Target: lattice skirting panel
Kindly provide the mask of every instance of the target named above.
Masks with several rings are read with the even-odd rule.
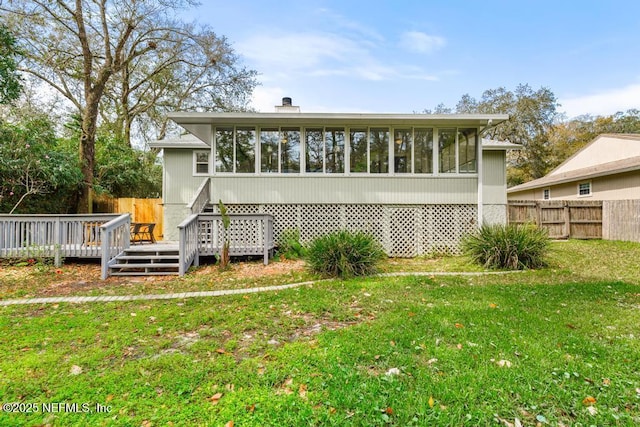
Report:
[[[316,237],[334,231],[345,229],[354,231],[358,230],[370,233],[381,243],[389,256],[400,257],[410,257],[432,253],[458,253],[461,236],[475,229],[477,221],[477,205],[371,205],[349,204],[273,204],[257,205],[239,204],[227,206],[229,213],[267,213],[274,216],[274,235],[276,242],[282,231],[289,229],[299,229],[302,242],[308,242]]]

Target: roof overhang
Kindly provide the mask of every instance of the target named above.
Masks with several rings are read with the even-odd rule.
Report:
[[[200,112],[176,112],[168,114],[168,117],[204,142],[212,141],[212,126],[292,126],[296,127],[309,126],[368,126],[389,126],[393,127],[406,126],[430,126],[481,127],[494,126],[509,119],[509,115],[503,114],[383,114],[359,113],[222,113]]]

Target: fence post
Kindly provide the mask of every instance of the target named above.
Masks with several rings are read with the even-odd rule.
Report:
[[[542,228],[542,208],[540,202],[535,202],[536,216],[536,224],[538,228]]]
[[[565,201],[563,205],[564,211],[564,237],[568,239],[570,237],[571,231],[571,221],[570,210],[569,206],[568,201]]]

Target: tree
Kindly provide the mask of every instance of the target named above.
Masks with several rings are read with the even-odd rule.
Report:
[[[47,118],[37,115],[24,117],[16,123],[10,123],[4,120],[0,121],[0,184],[0,209],[13,213],[31,198],[56,192],[59,204],[53,207],[55,211],[59,211],[63,208],[65,195],[74,189],[82,181],[80,171],[71,154],[59,149],[52,124]],[[51,202],[47,206],[52,207]]]
[[[256,84],[255,78],[256,72],[238,66],[238,59],[225,37],[219,37],[208,28],[198,28],[193,25],[167,21],[163,26],[172,29],[165,32],[164,42],[146,55],[124,66],[120,73],[114,75],[106,89],[102,112],[102,117],[117,137],[131,146],[132,133],[142,140],[163,139],[167,132],[167,111],[236,111],[245,109],[250,94]],[[129,50],[136,50],[141,40],[136,39],[128,46]]]
[[[513,92],[503,87],[495,89],[486,90],[479,101],[467,94],[463,96],[456,106],[456,113],[482,113],[486,114],[501,113],[510,115],[510,120],[490,129],[485,136],[491,139],[503,140],[523,145],[523,149],[512,159],[508,179],[509,184],[513,185],[544,176],[549,169],[549,157],[548,134],[557,117],[557,99],[551,90],[543,87],[535,91],[528,85],[520,83]]]
[[[15,100],[19,97],[21,90],[21,79],[17,71],[17,62],[16,60],[19,55],[19,51],[17,47],[15,38],[6,25],[0,24],[0,105],[7,104]]]
[[[178,9],[192,4],[191,0],[132,0],[127,2],[110,0],[56,0],[18,0],[0,5],[0,9],[5,13],[9,28],[21,36],[19,42],[24,51],[23,71],[31,74],[55,89],[71,103],[81,118],[81,132],[79,140],[79,154],[83,177],[83,183],[78,203],[78,212],[89,212],[92,207],[92,190],[94,178],[96,139],[99,123],[101,103],[110,101],[116,106],[115,99],[120,99],[121,110],[111,115],[120,118],[137,106],[137,99],[131,95],[135,90],[139,98],[154,91],[154,85],[148,85],[146,90],[138,83],[148,78],[156,82],[171,80],[175,75],[158,72],[169,68],[160,66],[166,59],[158,52],[173,52],[182,48],[178,41],[184,28],[168,18]],[[117,78],[125,85],[119,96],[113,95],[112,89],[123,86],[116,83]],[[162,103],[162,98],[151,98],[151,102]],[[110,116],[103,110],[103,117]],[[132,122],[126,118],[119,121]]]

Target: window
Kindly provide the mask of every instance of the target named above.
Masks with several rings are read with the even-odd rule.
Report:
[[[306,172],[311,173],[324,172],[324,150],[323,129],[306,129],[305,135],[306,149]]]
[[[550,189],[548,188],[544,189],[543,190],[543,199],[546,200],[550,200]]]
[[[373,128],[370,130],[369,147],[370,164],[369,173],[388,173],[389,169],[389,133],[388,129],[377,129]]]
[[[233,128],[225,129],[221,129],[217,128],[215,133],[216,143],[215,172],[233,172],[233,164],[234,166],[233,157],[234,152],[233,133]]]
[[[428,174],[433,172],[433,129],[415,129],[414,133],[415,143],[414,173]]]
[[[210,169],[209,168],[209,151],[195,151],[194,154],[194,175],[209,174]]]
[[[459,173],[474,173],[477,171],[476,164],[476,146],[477,140],[475,127],[468,129],[458,129],[458,144],[459,148],[458,165],[458,169]]]
[[[591,194],[591,182],[586,182],[584,183],[579,183],[578,186],[578,196],[590,196]]]
[[[350,171],[358,173],[363,172],[367,172],[367,130],[350,129]]]
[[[261,156],[261,171],[270,173],[273,172],[278,172],[279,146],[279,133],[278,129],[263,128],[260,132]]]
[[[344,173],[344,158],[345,136],[345,131],[341,128],[327,128],[325,132],[326,164],[326,173]]]
[[[281,155],[281,173],[300,173],[300,139],[301,137],[299,128],[283,128],[281,132],[281,145],[280,149]]]
[[[396,129],[394,133],[394,173],[411,173],[412,163],[412,133],[411,129],[406,129],[400,130]]]
[[[254,128],[238,128],[236,131],[235,158],[235,172],[244,173],[253,173],[255,170],[255,154],[256,132]]]
[[[456,129],[439,129],[439,173],[456,173]]]

